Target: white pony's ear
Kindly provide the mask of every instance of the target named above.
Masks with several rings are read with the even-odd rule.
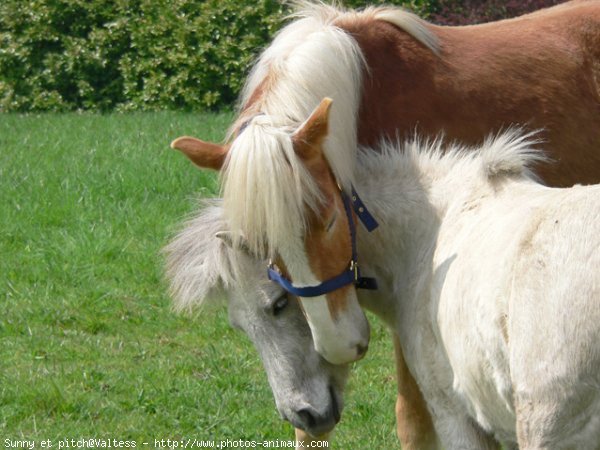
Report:
[[[234,248],[233,237],[233,233],[229,231],[220,231],[216,233],[215,232],[215,237],[222,240],[228,247],[233,248]]]
[[[215,237],[222,240],[226,245],[232,249],[240,251],[248,255],[248,256],[255,257],[250,250],[247,240],[241,235],[230,231],[220,231],[215,233]]]

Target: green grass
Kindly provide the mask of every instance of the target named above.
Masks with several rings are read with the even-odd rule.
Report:
[[[217,188],[215,176],[196,170],[185,158],[167,148],[171,138],[190,133],[212,140],[222,139],[231,114],[148,113],[120,115],[0,115],[0,447],[6,438],[35,440],[92,437],[135,439],[139,442],[170,438],[193,437],[200,439],[292,439],[292,427],[279,419],[259,358],[244,335],[229,328],[225,311],[208,312],[193,318],[172,314],[162,274],[161,250],[182,218],[195,209],[197,195],[214,195]],[[355,366],[346,396],[346,408],[330,448],[345,449],[397,449],[393,412],[395,387],[391,345],[383,327],[373,320],[373,339],[368,357]]]

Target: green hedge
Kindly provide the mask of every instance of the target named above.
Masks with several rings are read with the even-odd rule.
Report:
[[[275,0],[261,0],[245,3],[238,0],[32,0],[2,0],[0,7],[0,111],[54,110],[169,109],[196,109],[215,108],[231,104],[236,97],[255,52],[267,43],[279,26],[284,8]]]
[[[235,100],[256,54],[267,44],[281,25],[288,10],[277,0],[60,0],[0,0],[0,111],[137,110],[182,109],[218,109],[231,106]],[[426,17],[435,17],[435,13],[443,10],[445,16],[463,3],[458,0],[345,0],[345,4],[351,7],[385,3],[400,4]],[[500,3],[513,0],[469,0],[471,4]],[[552,0],[527,0],[532,3]]]

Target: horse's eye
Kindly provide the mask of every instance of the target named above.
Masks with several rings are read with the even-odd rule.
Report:
[[[273,303],[272,308],[272,312],[274,316],[276,316],[280,314],[288,305],[288,299],[286,294],[284,294],[280,297]]]

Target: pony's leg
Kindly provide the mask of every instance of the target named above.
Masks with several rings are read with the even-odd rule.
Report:
[[[328,442],[328,434],[324,435],[318,438],[314,438],[312,437],[304,431],[300,429],[296,428],[295,431],[295,436],[297,444],[296,446],[296,450],[300,449],[313,448],[328,448],[328,445],[314,446],[316,445],[310,445],[310,443],[315,442]]]
[[[393,340],[395,352],[398,390],[395,412],[397,421],[397,434],[403,450],[433,450],[439,448],[438,442],[432,420],[421,392],[407,366],[405,362],[398,335],[393,332]]]

